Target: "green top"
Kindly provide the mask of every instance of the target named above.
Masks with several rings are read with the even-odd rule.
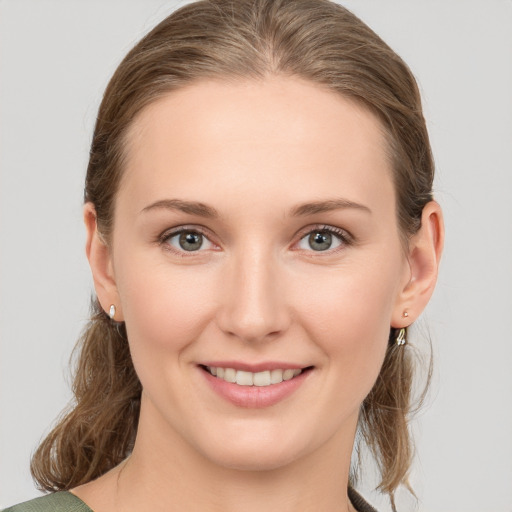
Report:
[[[2,512],[93,512],[84,502],[74,495],[67,491],[62,491],[39,497],[34,499],[11,507],[3,510]]]
[[[39,497],[34,499],[11,507],[3,510],[2,512],[93,512],[83,501],[74,495],[67,491],[62,491]],[[352,503],[359,512],[378,512],[367,503],[364,500],[358,493],[349,487],[349,496]]]

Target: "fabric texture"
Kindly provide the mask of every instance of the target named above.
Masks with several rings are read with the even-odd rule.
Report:
[[[93,512],[84,502],[74,495],[66,491],[62,491],[46,495],[11,507],[3,510],[2,512]]]
[[[34,499],[5,509],[1,512],[93,512],[84,502],[74,495],[66,491],[62,491],[39,497]],[[378,512],[370,505],[353,489],[349,488],[348,493],[350,500],[358,512]]]
[[[358,512],[376,512],[378,511],[365,501],[365,500],[360,494],[351,487],[348,487],[348,495],[351,502]]]

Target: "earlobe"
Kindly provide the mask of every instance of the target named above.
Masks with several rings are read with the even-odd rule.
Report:
[[[410,272],[408,281],[404,286],[397,301],[392,321],[392,326],[399,328],[408,326],[421,314],[430,299],[436,284],[444,241],[444,226],[441,208],[437,202],[433,201],[426,204],[422,213],[421,226],[417,233],[410,239],[408,253],[408,260]]]
[[[122,312],[113,269],[110,248],[98,232],[96,218],[96,212],[93,203],[86,203],[84,206],[84,221],[86,229],[87,238],[86,245],[86,254],[89,262],[98,299],[104,311],[110,315],[111,305],[115,305],[115,321],[122,321]]]

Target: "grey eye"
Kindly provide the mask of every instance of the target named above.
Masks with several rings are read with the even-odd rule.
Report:
[[[185,230],[172,234],[165,239],[165,242],[178,251],[194,252],[195,251],[203,251],[207,249],[211,249],[213,245],[206,236],[199,232],[190,230]]]
[[[300,249],[307,250],[312,250],[317,252],[326,251],[338,247],[343,243],[339,236],[326,230],[315,230],[306,235],[300,240],[298,245]]]
[[[308,242],[311,248],[316,251],[322,251],[326,250],[330,248],[332,244],[332,237],[331,233],[319,232],[309,234]]]
[[[188,232],[184,232],[179,235],[179,244],[182,249],[186,251],[195,251],[201,248],[203,241],[203,236],[198,233]]]

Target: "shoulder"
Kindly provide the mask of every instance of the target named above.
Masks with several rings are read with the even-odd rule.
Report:
[[[43,496],[5,509],[1,512],[92,512],[92,510],[82,501],[77,497],[66,491],[62,491]]]

